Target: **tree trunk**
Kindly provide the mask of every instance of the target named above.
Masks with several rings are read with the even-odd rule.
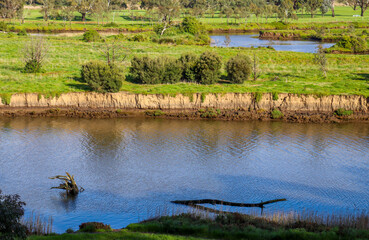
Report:
[[[336,17],[335,16],[334,6],[332,5],[331,9],[332,13],[332,17]]]
[[[311,18],[314,18],[314,14],[315,13],[311,12]]]
[[[361,17],[364,17],[364,7],[362,5],[361,10]]]
[[[81,13],[82,17],[82,21],[85,22],[86,20],[86,13]]]

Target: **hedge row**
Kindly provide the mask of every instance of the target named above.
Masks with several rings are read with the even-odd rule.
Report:
[[[216,52],[206,51],[199,56],[189,53],[183,55],[178,59],[165,56],[160,56],[155,58],[151,58],[147,56],[139,57],[134,57],[131,62],[131,66],[130,73],[135,82],[143,84],[155,84],[185,82],[196,82],[202,84],[215,84],[221,77],[222,59]],[[250,58],[244,55],[237,55],[229,60],[226,65],[226,70],[228,74],[228,79],[233,83],[242,83],[250,77],[252,64]]]

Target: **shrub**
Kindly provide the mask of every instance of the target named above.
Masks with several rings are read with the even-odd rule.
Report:
[[[195,17],[191,17],[191,16],[189,17],[185,17],[182,22],[181,25],[182,30],[193,35],[197,35],[204,34],[206,31],[205,27],[203,26],[201,22],[199,22]]]
[[[32,39],[28,42],[27,42],[23,50],[24,54],[24,58],[25,66],[23,70],[24,73],[36,73],[43,72],[42,68],[44,61],[46,57],[47,51],[48,46],[47,45],[43,38],[30,38]]]
[[[348,49],[354,52],[355,53],[361,52],[367,49],[367,44],[365,40],[363,38],[355,36],[343,36],[339,41],[337,44],[337,46],[345,49]]]
[[[0,22],[0,31],[8,31],[8,24],[4,22]]]
[[[93,42],[101,40],[101,37],[99,33],[95,30],[88,30],[90,31],[86,31],[83,35],[83,39],[82,40],[86,42]]]
[[[271,113],[272,118],[275,119],[279,119],[283,117],[283,113],[281,111],[277,110],[273,110]]]
[[[346,110],[342,108],[338,109],[334,112],[335,115],[340,116],[349,116],[353,114],[353,111],[349,110]]]
[[[198,59],[197,55],[190,53],[185,53],[187,54],[183,54],[179,59],[180,64],[181,62],[182,68],[182,81],[193,82],[197,81],[196,80],[195,71],[196,61],[197,63]]]
[[[27,36],[28,35],[26,30],[24,28],[20,30],[17,35],[20,36]]]
[[[116,28],[120,26],[116,23],[114,22],[113,22],[109,23],[108,23],[103,26],[105,27],[109,27]]]
[[[102,92],[118,92],[121,88],[124,77],[121,73],[121,71],[116,65],[98,61],[92,61],[82,66],[81,73],[82,78],[84,82],[85,82],[91,87],[93,91]]]
[[[130,71],[135,81],[142,84],[149,84],[172,83],[179,82],[181,78],[182,74],[182,67],[180,63],[175,59],[161,56],[156,58],[150,58],[146,56],[144,57],[134,57],[131,62],[131,67]]]
[[[196,81],[202,84],[212,84],[216,83],[219,79],[221,73],[220,70],[222,66],[222,61],[220,56],[215,52],[213,52],[207,51],[202,54],[198,60],[195,67]]]
[[[238,55],[234,57],[233,57],[228,61],[226,66],[226,70],[228,74],[228,79],[233,83],[242,83],[249,78],[250,75],[252,70],[252,64],[251,60],[248,56],[244,55]]]
[[[80,225],[79,226],[79,231],[84,232],[97,232],[99,230],[111,231],[111,226],[103,223],[97,222],[86,222],[88,223],[83,223]]]
[[[0,189],[0,238],[5,240],[9,239],[26,239],[26,227],[20,223],[21,218],[24,214],[24,210],[23,206],[26,205],[24,202],[20,201],[20,195],[3,195]]]
[[[277,92],[273,92],[272,94],[272,98],[275,102],[276,101],[279,99],[279,94]]]

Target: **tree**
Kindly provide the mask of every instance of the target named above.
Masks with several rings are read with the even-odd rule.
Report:
[[[86,16],[87,14],[91,14],[93,12],[95,5],[97,1],[95,0],[73,0],[73,2],[72,4],[76,6],[76,10],[82,15],[82,21],[85,22],[86,20]]]
[[[314,15],[317,9],[320,8],[323,3],[323,0],[307,0],[306,5],[307,9],[309,10],[311,14],[311,18],[314,18]]]
[[[3,18],[7,18],[12,19],[18,17],[22,15],[23,9],[25,2],[25,0],[0,0],[0,17]]]
[[[287,19],[292,17],[293,13],[293,4],[292,0],[281,0],[280,4],[278,8],[278,13],[279,17],[281,20],[285,20],[286,23],[287,21]]]
[[[42,4],[41,11],[43,13],[43,17],[45,21],[48,21],[50,13],[55,7],[55,2],[56,4],[55,0],[40,0],[38,1]]]
[[[327,75],[327,60],[325,52],[322,45],[320,45],[319,44],[317,53],[314,54],[314,59],[315,63],[319,65],[320,69],[323,74],[324,77],[328,76]]]
[[[8,240],[15,239],[26,239],[26,227],[20,223],[21,218],[24,214],[24,207],[26,204],[20,200],[20,195],[3,195],[0,189],[0,238],[5,240],[10,239]]]
[[[166,30],[170,25],[172,21],[172,19],[179,16],[180,14],[180,4],[179,0],[144,0],[140,3],[142,7],[147,9],[150,11],[154,11],[157,15],[159,19],[164,23],[161,33],[162,36]]]

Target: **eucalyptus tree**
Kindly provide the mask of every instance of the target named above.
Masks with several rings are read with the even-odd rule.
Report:
[[[43,15],[43,19],[46,21],[48,21],[50,15],[52,10],[54,10],[54,9],[56,5],[56,0],[39,0],[39,1],[42,5],[41,7],[41,11]]]
[[[7,18],[12,19],[21,16],[23,12],[23,8],[25,3],[25,0],[0,0],[0,17],[3,18]]]
[[[318,9],[322,6],[323,2],[323,0],[307,0],[306,3],[306,7],[309,12],[310,12],[311,16],[311,18],[314,18],[315,13],[317,10]]]
[[[80,13],[82,16],[82,21],[85,22],[87,14],[89,14],[93,13],[95,7],[97,2],[99,1],[95,0],[72,0],[73,2],[72,4],[76,7],[76,11]]]

